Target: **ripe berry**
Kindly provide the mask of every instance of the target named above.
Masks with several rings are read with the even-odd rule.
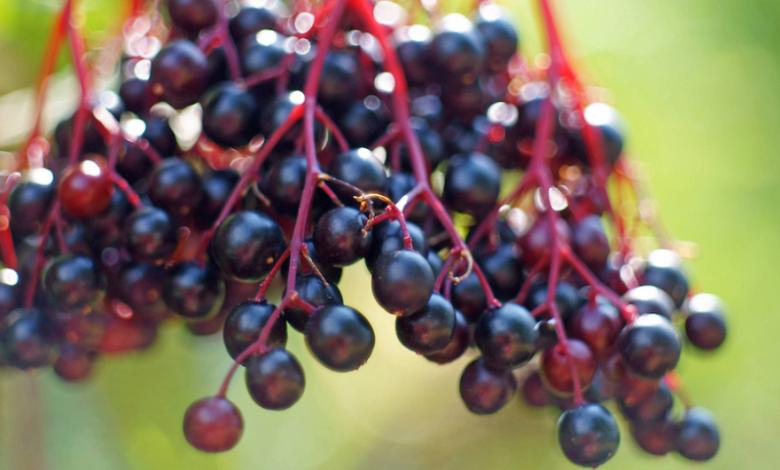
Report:
[[[202,177],[203,197],[198,207],[194,212],[196,226],[204,229],[210,227],[217,218],[226,203],[239,179],[239,175],[231,169],[209,171]]]
[[[343,305],[343,301],[342,296],[338,288],[335,284],[329,283],[327,287],[320,277],[315,274],[305,274],[296,276],[295,290],[298,294],[299,299],[317,308],[329,305]],[[296,331],[303,332],[310,317],[309,313],[305,310],[299,307],[292,306],[285,308],[284,313],[287,321]]]
[[[372,235],[370,231],[364,236],[363,230],[368,220],[366,216],[356,209],[351,207],[340,207],[331,210],[324,214],[318,221],[314,229],[313,242],[319,257],[323,262],[340,267],[349,266],[366,256],[371,245]]]
[[[675,305],[667,293],[656,287],[647,285],[649,286],[640,286],[632,289],[624,294],[622,300],[636,308],[637,314],[648,314],[652,313],[660,315],[670,320],[675,310]]]
[[[332,266],[321,261],[312,241],[306,241],[305,243],[308,250],[308,256],[319,271],[329,283],[337,284],[340,280],[343,272],[342,268]],[[316,274],[310,265],[308,261],[301,256],[297,261],[297,268],[296,272],[302,274]],[[281,272],[286,277],[289,271],[289,262],[286,261],[282,266]]]
[[[263,329],[267,324],[276,306],[265,301],[245,301],[232,309],[225,320],[223,338],[227,351],[234,360],[258,339]],[[283,348],[287,341],[287,332],[286,323],[280,319],[275,322],[268,338],[268,346],[276,346]]]
[[[502,243],[494,251],[478,256],[476,261],[482,270],[490,285],[496,298],[501,301],[508,301],[515,297],[520,290],[524,280],[523,269],[523,265],[519,248],[514,244]]]
[[[618,337],[617,344],[618,350],[629,369],[640,376],[648,378],[659,378],[674,368],[679,360],[681,351],[681,346],[679,338],[674,328],[666,318],[655,314],[645,314],[640,316],[632,323],[626,326]]]
[[[325,58],[319,84],[318,97],[326,106],[342,111],[341,107],[352,100],[355,92],[360,89],[362,75],[356,54],[347,49],[330,51]]]
[[[19,369],[26,369],[47,366],[55,363],[58,353],[59,331],[49,315],[37,308],[19,308],[12,311],[3,321],[0,331],[0,351],[4,360],[10,365]]]
[[[175,108],[179,109],[196,103],[208,84],[207,70],[208,66],[206,56],[196,45],[189,41],[181,39],[167,43],[152,61],[149,82],[152,93]]]
[[[215,397],[208,397],[193,403],[188,409],[184,417],[183,428],[185,437],[189,444],[201,451],[213,453],[226,451],[232,449],[240,439],[243,433],[243,420],[240,412],[233,403],[223,398]]]
[[[149,178],[149,197],[153,204],[165,210],[174,218],[190,214],[197,207],[203,196],[203,189],[201,179],[193,167],[179,158],[171,157],[163,160],[153,171]]]
[[[264,175],[263,184],[264,193],[270,200],[274,209],[280,213],[292,217],[297,215],[304,187],[306,171],[306,158],[302,155],[294,154],[283,158],[273,164]]]
[[[685,300],[688,292],[688,282],[685,274],[682,268],[682,262],[678,254],[670,250],[659,249],[652,252],[648,255],[647,263],[643,275],[643,284],[656,286],[668,294],[679,308]]]
[[[602,267],[606,264],[610,251],[609,242],[602,226],[601,218],[596,215],[590,215],[577,222],[572,231],[572,237],[573,247],[577,255],[589,266],[593,268],[598,268]]]
[[[229,31],[235,42],[239,44],[246,38],[263,30],[272,30],[276,28],[277,15],[271,10],[267,8],[244,7],[229,21]]]
[[[19,281],[19,276],[17,272],[8,268],[2,268],[0,271],[0,322],[17,306],[19,295]]]
[[[419,354],[431,354],[444,349],[451,341],[454,335],[456,324],[455,312],[450,302],[438,293],[434,293],[423,309],[408,316],[396,318],[396,333],[399,340],[405,347]]]
[[[476,275],[470,275],[457,284],[452,287],[452,301],[454,308],[462,313],[469,323],[475,323],[487,308],[487,298],[480,282]]]
[[[433,292],[434,279],[432,270],[426,259],[416,252],[405,249],[381,255],[377,261],[372,276],[372,290],[375,298],[380,306],[392,314],[400,316],[409,315],[422,309],[426,306]]]
[[[643,400],[631,405],[626,404],[622,401],[618,400],[622,413],[635,424],[640,425],[665,419],[671,410],[673,405],[673,397],[671,392],[665,384],[661,383],[655,391]]]
[[[385,169],[381,162],[367,148],[358,148],[341,153],[334,157],[329,166],[328,173],[337,179],[350,184],[367,193],[375,193],[386,194],[388,181]],[[357,194],[338,185],[333,185],[332,189],[345,203],[351,200]]]
[[[171,21],[175,26],[192,35],[196,34],[203,29],[210,27],[216,22],[217,16],[217,7],[214,0],[168,0],[168,9]]]
[[[513,303],[508,303],[484,313],[477,322],[474,333],[474,339],[487,364],[493,367],[507,369],[518,367],[529,361],[536,352],[536,341],[534,329],[536,323],[534,319],[526,309]]]
[[[552,241],[547,218],[544,214],[540,214],[529,231],[518,240],[527,266],[534,266],[543,256],[549,252]],[[572,235],[568,225],[564,220],[558,219],[555,225],[556,231],[560,241],[564,244],[569,244],[571,240]]]
[[[543,407],[554,403],[555,397],[550,394],[543,382],[539,371],[535,371],[526,377],[522,387],[522,397],[527,404],[533,407]]]
[[[688,315],[685,324],[686,335],[692,344],[697,347],[706,350],[710,350],[718,348],[724,341],[726,337],[726,326],[724,313],[726,309],[725,304],[717,297],[711,294],[698,294],[693,296],[688,300],[687,307]]]
[[[220,296],[224,294],[225,287],[224,282],[220,279],[216,268],[212,265],[203,265],[193,261],[182,261],[169,269],[166,273],[163,289],[163,298],[170,309],[176,313],[186,318],[195,319],[205,318],[211,314],[216,314],[218,310],[217,302]]]
[[[222,222],[216,232],[210,246],[214,261],[225,274],[237,280],[247,282],[258,282],[265,278],[285,249],[285,243],[282,231],[278,224],[265,214],[248,211],[241,211],[231,215]]]
[[[148,111],[149,104],[147,99],[149,90],[148,85],[148,81],[134,76],[123,81],[118,92],[128,111],[135,113],[137,115],[141,115]]]
[[[615,352],[615,342],[623,327],[624,323],[617,308],[609,303],[601,301],[594,303],[588,303],[574,314],[567,324],[567,330],[571,337],[583,341],[588,347],[597,361],[605,360]]]
[[[467,408],[473,413],[481,415],[494,414],[507,404],[517,389],[518,385],[514,375],[508,370],[491,368],[483,358],[478,358],[467,365],[460,379],[460,395]]]
[[[355,370],[365,363],[371,355],[375,342],[374,332],[368,320],[359,312],[349,307],[340,305],[329,305],[316,310],[312,315],[304,331],[307,346],[313,355],[326,367],[337,372],[345,372]]]
[[[244,76],[249,77],[257,73],[261,73],[279,65],[286,53],[285,48],[285,37],[272,30],[265,29],[258,32],[243,39],[240,43],[240,53],[242,73]],[[265,99],[273,97],[273,82],[266,82],[258,85],[252,90],[258,98]]]
[[[479,32],[469,20],[460,14],[451,14],[444,17],[437,25],[437,30],[428,48],[427,57],[431,66],[436,70],[438,81],[461,80],[474,77],[483,66],[486,56],[486,48],[484,39]]]
[[[346,111],[339,121],[341,129],[349,144],[354,147],[366,147],[370,145],[382,135],[390,122],[387,109],[378,97],[371,95],[363,99],[353,102]]]
[[[674,450],[677,442],[678,434],[678,430],[674,422],[668,419],[664,419],[656,422],[643,423],[632,428],[632,434],[637,444],[647,453],[658,456],[663,456]]]
[[[15,238],[21,238],[40,231],[42,227],[54,195],[54,186],[50,183],[40,183],[33,181],[22,181],[15,186],[9,196],[7,204],[10,211],[10,226]]]
[[[258,111],[258,106],[254,96],[231,82],[224,82],[207,90],[202,99],[201,103],[203,110],[203,133],[214,142],[224,147],[240,147],[249,143],[256,131],[256,123]]]
[[[425,358],[433,362],[440,364],[447,364],[461,357],[469,346],[470,338],[469,326],[465,318],[459,311],[455,310],[455,322],[454,333],[449,343],[442,349],[436,352],[429,354],[425,354]]]
[[[565,455],[572,463],[585,467],[596,467],[605,463],[614,455],[618,448],[620,440],[620,434],[616,421],[609,411],[600,405],[596,404],[584,404],[565,411],[558,420],[558,438],[561,448]]]
[[[93,259],[84,255],[64,254],[52,259],[47,265],[43,273],[43,284],[44,290],[50,302],[56,307],[64,310],[82,307],[94,300],[97,296],[100,285],[100,278],[97,265]]]
[[[622,153],[624,143],[625,125],[623,118],[615,109],[608,105],[603,103],[592,103],[586,107],[583,114],[586,122],[596,130],[601,132],[605,155],[607,162],[610,166],[614,166]]]
[[[421,86],[428,82],[430,69],[428,60],[426,55],[428,46],[432,37],[432,33],[429,28],[423,25],[413,25],[411,26],[398,28],[394,33],[394,39],[397,55],[403,69],[406,79],[410,86]]]
[[[58,377],[68,382],[77,382],[83,380],[88,377],[92,370],[95,360],[95,355],[76,345],[67,341],[63,341],[60,346],[59,355],[53,367],[54,371]]]
[[[518,33],[507,10],[495,4],[484,4],[479,7],[475,25],[484,39],[487,47],[487,66],[494,72],[499,72],[504,69],[517,51],[519,40]]]
[[[108,207],[114,187],[109,175],[101,165],[91,160],[85,160],[65,174],[58,185],[57,194],[63,209],[72,216],[79,218],[86,218],[96,216]]]
[[[562,344],[560,343],[543,351],[540,360],[540,371],[545,383],[553,392],[564,396],[574,392],[574,385],[568,358]],[[592,354],[585,343],[575,339],[569,339],[568,344],[570,353],[574,362],[578,377],[583,390],[589,387],[594,377],[596,370],[596,364]]]
[[[298,401],[304,392],[305,382],[304,372],[300,364],[292,354],[280,347],[272,347],[267,351],[251,356],[246,367],[246,384],[250,395],[255,402],[263,408],[271,410],[283,410],[289,408]]]
[[[133,316],[148,320],[158,320],[168,314],[167,308],[162,297],[162,288],[165,275],[163,267],[144,263],[129,263],[122,266],[108,284],[108,292],[110,296],[121,301],[131,308]]]
[[[570,283],[565,282],[561,282],[556,286],[555,297],[555,302],[562,320],[568,320],[584,304],[585,300],[578,289]],[[532,310],[545,303],[547,296],[547,282],[533,284],[528,294],[525,304],[526,308]]]
[[[445,203],[453,210],[465,213],[480,218],[488,214],[497,201],[500,189],[501,177],[500,167],[490,158],[483,154],[474,152],[468,155],[455,155],[450,161],[445,178],[444,190],[442,196]]]
[[[705,461],[714,457],[718,451],[720,440],[719,432],[713,416],[708,410],[699,407],[695,407],[688,410],[681,421],[677,424],[678,434],[676,450],[684,457],[690,460],[699,461]]]
[[[384,254],[404,249],[403,233],[400,222],[391,220],[383,222],[371,228],[371,233],[372,240],[369,251],[365,257],[365,262],[369,272],[373,272],[379,258]],[[419,226],[410,222],[406,222],[407,229],[412,239],[413,249],[422,255],[426,255],[430,252],[425,234]]]
[[[177,245],[177,237],[176,230],[171,219],[166,212],[155,207],[148,206],[133,212],[125,222],[124,233],[126,248],[134,260],[142,262],[155,262],[163,259],[173,253]]]

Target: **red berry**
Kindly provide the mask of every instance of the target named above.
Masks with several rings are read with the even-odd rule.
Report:
[[[85,160],[76,167],[68,170],[58,186],[58,197],[64,210],[77,218],[88,218],[97,215],[107,208],[110,202],[114,189],[110,176],[104,167],[92,160]]]
[[[600,361],[606,359],[614,353],[616,340],[623,326],[623,321],[617,308],[611,304],[605,303],[588,304],[576,312],[567,326],[571,336],[576,339],[583,341],[590,349],[595,359]]]
[[[545,383],[554,393],[565,395],[574,392],[574,387],[568,359],[563,345],[559,343],[543,352],[540,361],[540,372]],[[571,339],[568,342],[569,349],[575,364],[581,385],[583,390],[590,386],[596,371],[596,364],[590,349],[582,341]]]
[[[227,451],[234,447],[241,438],[243,431],[243,420],[240,412],[234,404],[223,398],[209,397],[200,400],[192,404],[185,413],[183,427],[185,437],[192,446],[201,451],[213,453]]]

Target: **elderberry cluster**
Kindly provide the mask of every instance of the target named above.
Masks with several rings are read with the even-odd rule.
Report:
[[[37,167],[30,163],[7,177],[0,201],[7,206],[11,245],[3,244],[4,269],[0,273],[0,356],[5,366],[23,369],[51,366],[66,381],[86,379],[98,355],[140,350],[151,345],[162,322],[179,319],[196,335],[222,334],[227,352],[236,362],[217,395],[193,403],[184,417],[184,434],[192,446],[207,452],[225,451],[236,445],[244,429],[240,412],[224,395],[234,371],[243,366],[248,394],[262,408],[279,411],[293,406],[305,392],[305,371],[287,346],[288,327],[303,334],[310,353],[326,368],[339,372],[354,371],[370,359],[376,334],[366,316],[345,304],[339,288],[343,268],[364,262],[377,304],[396,317],[396,335],[403,346],[439,365],[469,356],[458,386],[464,405],[475,414],[496,414],[520,389],[528,406],[559,406],[558,438],[565,456],[575,464],[595,468],[616,453],[620,439],[616,420],[602,403],[615,399],[639,446],[654,455],[676,451],[690,460],[708,460],[716,454],[720,437],[711,414],[691,404],[674,372],[684,343],[705,351],[719,348],[726,336],[723,302],[711,294],[692,293],[679,254],[664,247],[644,255],[632,245],[628,222],[612,209],[605,178],[631,179],[622,155],[624,134],[621,116],[607,104],[585,101],[565,63],[534,70],[518,55],[519,35],[508,12],[486,2],[470,17],[446,14],[429,27],[405,22],[398,4],[365,0],[327,0],[313,7],[303,2],[254,8],[215,0],[167,0],[163,11],[140,13],[125,26],[118,92],[83,97],[79,110],[56,127],[53,149]],[[265,296],[275,276],[285,281],[280,302],[270,303]],[[686,410],[675,412],[675,394]]]

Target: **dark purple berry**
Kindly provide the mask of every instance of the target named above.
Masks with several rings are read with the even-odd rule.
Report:
[[[331,210],[324,214],[318,221],[314,229],[313,242],[319,257],[323,262],[339,267],[349,266],[366,256],[371,246],[372,232],[368,231],[364,234],[364,229],[368,220],[366,216],[356,209],[351,207],[340,207]]]
[[[417,252],[404,249],[385,254],[379,257],[372,275],[372,289],[376,300],[383,308],[394,315],[401,316],[409,315],[422,309],[426,306],[433,292],[434,279],[432,270],[426,259]]]
[[[149,83],[152,93],[175,108],[179,109],[196,103],[208,84],[207,70],[208,66],[206,56],[196,45],[189,41],[180,39],[168,43],[157,55],[152,61]]]
[[[692,344],[700,349],[709,350],[715,349],[722,345],[726,337],[725,304],[717,297],[711,294],[696,294],[689,299],[687,305],[687,316],[685,324],[686,335]]]
[[[460,380],[460,395],[467,408],[473,413],[481,415],[494,414],[507,404],[517,390],[518,384],[511,371],[503,369],[495,369],[487,365],[483,358],[477,358],[466,366]]]
[[[618,448],[620,440],[620,433],[615,419],[607,409],[597,404],[584,404],[565,411],[558,420],[558,440],[564,454],[572,463],[585,467],[596,467],[605,463],[614,455]]]
[[[326,367],[337,372],[345,372],[355,370],[364,364],[370,356],[373,350],[375,342],[374,332],[368,320],[359,312],[349,307],[340,305],[329,305],[316,310],[312,315],[304,331],[306,342],[313,355]]]
[[[535,321],[528,311],[521,306],[512,303],[508,303],[491,310],[481,315],[475,326],[474,339],[486,362],[493,367],[505,369],[514,368],[524,364],[530,360],[536,352]]]
[[[264,301],[245,301],[232,309],[225,320],[223,332],[223,338],[227,351],[234,360],[258,339],[262,331],[267,324],[276,306]],[[268,345],[283,348],[287,341],[287,333],[286,322],[280,317],[272,326],[268,340]]]
[[[408,316],[396,318],[396,333],[399,340],[405,347],[419,354],[431,354],[443,350],[452,340],[455,332],[456,322],[455,312],[450,302],[438,293],[434,293],[423,309]]]
[[[237,280],[248,282],[258,282],[265,278],[285,249],[284,237],[280,226],[272,219],[264,214],[248,211],[241,211],[231,215],[220,224],[211,243],[210,250],[214,260],[220,269],[227,275]]]
[[[246,384],[250,395],[255,402],[263,408],[271,410],[283,410],[289,408],[298,401],[304,392],[305,382],[304,372],[300,364],[292,354],[280,347],[272,347],[271,349],[251,357],[246,367]]]
[[[648,378],[659,378],[671,370],[677,365],[681,352],[680,338],[669,320],[659,315],[653,314],[645,314],[639,316],[635,321],[624,328],[617,340],[617,347],[627,367],[633,372],[640,376]]]

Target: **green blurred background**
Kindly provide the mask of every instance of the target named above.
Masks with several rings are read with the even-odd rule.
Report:
[[[780,258],[780,5],[777,0],[712,1],[701,0],[558,0],[564,28],[575,52],[590,62],[593,80],[611,90],[615,105],[631,123],[630,150],[644,162],[665,219],[679,239],[697,241],[701,256],[689,264],[697,285],[724,298],[732,308],[729,343],[713,356],[686,351],[679,370],[697,404],[713,409],[721,421],[722,452],[706,469],[775,469],[780,465],[780,399],[780,375],[775,362],[780,354],[778,289]],[[100,361],[93,381],[82,385],[65,385],[50,374],[8,376],[0,379],[2,432],[0,469],[25,470],[11,466],[20,452],[34,452],[27,462],[45,462],[45,468],[58,470],[361,469],[571,469],[558,450],[554,433],[557,415],[553,410],[528,411],[516,400],[495,416],[479,417],[468,414],[458,397],[457,382],[467,358],[449,366],[436,366],[403,349],[395,338],[392,318],[375,306],[363,267],[346,272],[342,287],[346,302],[367,314],[378,334],[376,350],[367,365],[353,374],[336,374],[314,364],[299,335],[293,333],[288,346],[301,360],[307,372],[307,392],[295,407],[283,413],[265,411],[252,404],[238,376],[228,396],[242,408],[247,426],[243,441],[233,452],[216,456],[200,454],[187,446],[180,431],[182,413],[193,400],[214,392],[230,363],[219,338],[193,338],[176,326],[165,329],[157,345],[146,353]],[[37,64],[57,0],[0,0],[0,96],[32,84]],[[652,458],[641,453],[625,431],[621,449],[606,468],[657,469],[689,468],[690,464],[676,457]],[[87,0],[90,40],[96,41],[117,24],[117,0]],[[535,2],[518,0],[506,3],[517,13],[526,53],[539,51]],[[5,109],[0,118],[0,127],[21,118]],[[444,3],[445,11],[458,8],[455,3]]]

